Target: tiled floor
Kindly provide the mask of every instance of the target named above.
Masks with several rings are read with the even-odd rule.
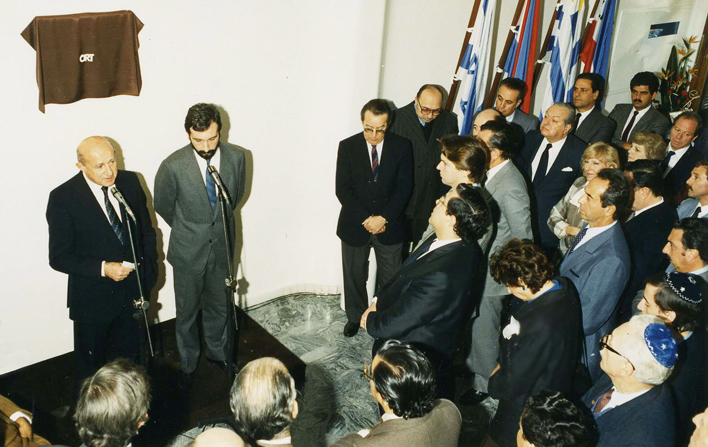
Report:
[[[372,338],[362,330],[353,338],[342,337],[342,330],[347,318],[339,306],[340,297],[336,295],[321,296],[304,294],[285,297],[250,310],[248,314],[307,364],[306,382],[302,394],[301,412],[293,427],[293,441],[296,446],[311,447],[327,446],[343,436],[371,426],[378,418],[377,406],[370,395],[368,383],[363,377],[361,371],[371,358]],[[464,422],[459,446],[476,446],[486,430],[486,423],[495,410],[496,403],[488,399],[483,405],[467,408],[461,407]],[[177,439],[175,445],[181,445],[198,432],[196,428]]]

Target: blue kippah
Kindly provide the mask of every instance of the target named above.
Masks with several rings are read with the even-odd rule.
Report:
[[[652,323],[647,326],[644,332],[644,338],[650,352],[658,363],[667,368],[673,367],[678,357],[677,348],[677,344],[672,333],[664,324],[656,323]]]
[[[702,289],[700,283],[701,279],[695,275],[684,273],[672,272],[666,274],[666,281],[674,292],[683,300],[692,304],[700,304],[702,301]]]

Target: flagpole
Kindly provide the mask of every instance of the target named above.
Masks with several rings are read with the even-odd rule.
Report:
[[[534,70],[532,87],[533,91],[536,88],[541,72],[538,68],[539,64],[543,63],[542,59],[541,54],[545,55],[548,50],[548,46],[552,33],[557,15],[558,8],[561,4],[563,0],[558,0],[554,8],[554,10],[547,33],[545,39],[541,48],[542,53],[538,53],[541,58],[537,60],[534,66]]]
[[[513,17],[505,45],[501,56],[495,70],[496,74],[491,88],[484,103],[484,109],[491,107],[495,97],[504,70],[500,71],[508,56],[509,51],[514,39],[514,34],[512,30],[515,25],[518,21],[523,9],[523,6],[526,0],[519,0],[515,13]]]
[[[481,0],[475,0],[468,24],[457,64],[455,67],[454,73],[456,74],[461,64],[471,37],[472,32],[481,2]],[[452,112],[460,83],[460,79],[453,79],[445,109]]]

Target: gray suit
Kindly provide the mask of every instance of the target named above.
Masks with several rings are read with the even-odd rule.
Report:
[[[486,182],[484,188],[490,194],[489,203],[495,230],[489,255],[500,249],[510,238],[533,239],[530,210],[530,202],[527,185],[522,175],[513,163],[511,160]],[[503,299],[508,294],[506,286],[493,281],[487,265],[487,271],[483,295],[477,317],[474,321],[472,331],[472,344],[467,363],[471,370],[475,372],[474,389],[486,393],[489,377],[497,363],[499,347],[500,321]]]
[[[583,120],[578,128],[574,132],[575,136],[584,142],[588,144],[599,142],[603,142],[610,143],[617,127],[617,123],[612,119],[604,115],[599,107],[596,106]]]
[[[635,133],[646,131],[656,133],[664,139],[671,126],[670,120],[652,106],[650,108],[638,122],[636,122],[628,138],[630,143]],[[616,146],[620,146],[624,143],[621,138],[625,127],[634,109],[633,104],[617,104],[609,114],[609,118],[613,119],[617,124],[611,143]]]
[[[200,350],[199,336],[196,319],[199,311],[200,296],[204,298],[203,325],[208,357],[220,361],[225,360],[225,348],[227,337],[226,321],[228,302],[224,281],[228,273],[226,258],[226,242],[224,237],[220,207],[212,212],[205,183],[192,146],[187,145],[167,157],[160,166],[155,178],[154,201],[155,210],[171,226],[171,230],[167,260],[174,268],[174,283],[177,312],[176,333],[183,371],[189,373],[196,368]],[[235,206],[242,200],[245,184],[245,157],[243,149],[224,142],[219,142],[220,164],[217,168]],[[227,216],[231,232],[233,232],[233,209],[227,209]]]
[[[353,433],[334,443],[331,447],[397,447],[401,446],[412,447],[458,447],[462,419],[458,409],[451,401],[444,399],[435,400],[434,406],[431,412],[419,418],[402,419],[396,419],[384,421],[380,419],[365,437]]]
[[[531,116],[525,113],[519,109],[516,109],[513,116],[512,122],[520,126],[523,130],[525,134],[532,130],[538,130],[539,126],[539,121],[535,116]]]
[[[600,338],[614,329],[616,310],[618,301],[628,281],[630,272],[630,255],[628,247],[621,225],[617,222],[614,226],[597,235],[565,256],[560,266],[559,273],[572,281],[578,291],[581,303],[584,334],[587,352],[589,357],[586,361],[594,382],[601,373],[600,368],[599,342]]]
[[[681,202],[677,208],[678,219],[679,221],[687,217],[691,217],[692,215],[700,204],[699,199],[691,198],[687,198]],[[708,218],[708,216],[704,216],[703,218]]]

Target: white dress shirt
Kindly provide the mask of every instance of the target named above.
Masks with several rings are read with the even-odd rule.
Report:
[[[194,149],[193,152],[200,169],[201,175],[206,187],[206,180],[207,160],[198,155]],[[220,150],[218,146],[214,155],[210,160],[210,165],[215,167],[220,172]]]
[[[651,106],[652,105],[648,106],[644,109],[640,111],[638,111],[638,113],[629,131],[631,134],[631,131],[637,124],[641,119],[649,110]],[[624,133],[632,118],[636,109],[632,108],[625,124],[623,127],[623,132],[619,135],[624,135]]]
[[[379,167],[381,164],[383,150],[384,140],[381,141],[381,142],[376,145],[376,149],[378,157],[378,161]],[[370,161],[370,165],[371,163],[373,168],[372,146],[370,143],[366,142],[368,150],[368,154]]]
[[[558,156],[566,140],[566,137],[554,143],[551,143],[552,145],[548,153],[548,162],[545,175],[547,174]],[[543,153],[545,149],[549,142],[545,137],[541,143],[537,152],[532,162],[532,179],[534,178]]]
[[[486,179],[485,183],[490,181],[500,170],[510,162],[510,160],[506,160],[494,167],[489,169],[486,175]]]
[[[670,142],[667,148],[667,156],[672,150],[675,154],[669,160],[668,165],[666,170],[663,174],[664,179],[668,174],[675,166],[678,162],[686,153],[690,147],[690,145],[682,149],[676,150],[672,149]]]
[[[596,107],[593,107],[588,110],[584,112],[579,112],[581,116],[580,117],[578,120],[578,121],[576,129],[581,125],[584,120],[595,108]]]
[[[615,221],[608,225],[600,227],[588,227],[585,235],[581,241],[577,245],[574,250],[574,251],[589,241],[593,238],[608,230],[618,223]]]

